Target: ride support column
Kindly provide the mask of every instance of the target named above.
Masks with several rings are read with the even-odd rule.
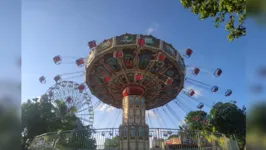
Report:
[[[123,92],[123,96],[122,105],[123,112],[122,125],[121,124],[119,128],[120,136],[120,150],[145,150],[149,149],[149,128],[145,121],[145,98],[141,95],[144,93],[144,89],[141,86],[137,85],[130,85],[125,88]]]

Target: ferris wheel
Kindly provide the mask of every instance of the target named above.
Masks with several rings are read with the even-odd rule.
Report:
[[[66,107],[65,114],[73,114],[79,119],[83,126],[87,127],[92,128],[94,119],[94,115],[93,106],[91,101],[91,97],[86,89],[86,85],[81,85],[72,81],[61,81],[59,82],[58,82],[48,89],[48,91],[42,96],[41,100],[44,101],[48,101],[52,103],[54,106],[59,101],[64,104],[65,104]]]

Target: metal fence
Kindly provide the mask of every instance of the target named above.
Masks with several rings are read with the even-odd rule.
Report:
[[[106,129],[82,130],[76,130],[57,132],[43,134],[35,137],[30,146],[30,150],[119,150],[119,128],[104,128]],[[205,133],[197,131],[185,131],[176,129],[156,128],[149,128],[149,136],[150,150],[172,150],[176,149],[189,150],[239,150],[236,141],[227,138],[222,134]]]

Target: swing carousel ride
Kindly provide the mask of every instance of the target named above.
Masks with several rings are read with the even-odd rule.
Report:
[[[214,85],[207,84],[186,76],[190,73],[195,76],[206,70],[196,66],[190,66],[185,64],[184,59],[189,59],[194,52],[189,48],[177,51],[172,45],[165,42],[150,35],[125,34],[119,36],[113,37],[98,44],[94,41],[87,42],[90,49],[89,57],[83,58],[79,58],[72,62],[80,68],[86,69],[78,72],[56,75],[54,79],[56,83],[55,87],[49,89],[46,95],[52,100],[56,100],[55,95],[61,99],[65,99],[70,107],[74,106],[82,111],[84,103],[89,104],[88,109],[92,112],[95,108],[105,104],[118,109],[122,109],[122,123],[119,128],[120,145],[120,149],[131,148],[148,149],[149,145],[149,139],[152,135],[149,131],[150,119],[150,114],[145,111],[152,112],[159,118],[161,112],[164,112],[167,116],[171,115],[181,121],[178,114],[172,107],[177,106],[185,112],[189,111],[191,107],[186,102],[191,100],[197,103],[195,108],[201,110],[205,106],[211,107],[214,103],[199,95],[193,88],[185,88],[190,86],[189,85],[209,91],[211,93],[221,93],[228,98],[232,93],[231,89],[226,90]],[[53,58],[54,64],[59,65],[69,61],[67,57],[59,55]],[[83,76],[85,75],[85,82],[80,84],[73,83],[72,81],[65,81],[67,78]],[[88,91],[99,100],[92,108],[91,101],[85,98],[89,96]],[[222,75],[222,69],[218,68],[214,68],[212,74],[215,78]],[[194,120],[202,122],[204,124],[208,124],[208,120],[195,117]],[[42,83],[46,83],[46,77],[42,76],[38,79]],[[162,116],[158,121],[161,125],[165,123]],[[91,114],[89,122],[92,125],[93,112]],[[134,134],[127,134],[134,128]],[[149,124],[146,123],[146,116],[149,120]],[[71,88],[72,90],[64,89],[64,87]],[[162,108],[162,111],[157,110]]]

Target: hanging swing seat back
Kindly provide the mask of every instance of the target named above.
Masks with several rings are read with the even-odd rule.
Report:
[[[45,84],[46,82],[46,78],[43,76],[42,75],[39,79],[40,83]]]
[[[196,92],[192,89],[190,89],[187,93],[188,96],[192,97],[195,93]]]
[[[199,74],[200,70],[199,68],[195,67],[192,72],[192,74],[196,76],[197,75]]]
[[[228,89],[225,93],[226,98],[227,97],[231,95],[232,94],[232,90]]]
[[[214,76],[218,77],[222,74],[222,70],[219,68],[218,67],[214,73]]]
[[[192,53],[193,53],[192,49],[188,48],[185,53],[187,55],[184,55],[188,58],[191,57]]]
[[[88,43],[88,47],[91,49],[97,46],[96,41],[94,40],[89,42]]]
[[[78,86],[78,88],[79,92],[83,92],[85,88],[85,85],[82,84]]]
[[[59,55],[58,55],[54,57],[53,60],[56,65],[57,65],[61,64],[62,60],[61,56]]]
[[[79,68],[80,67],[84,66],[84,59],[82,58],[80,58],[76,60],[76,64]]]
[[[204,104],[203,103],[199,103],[197,107],[198,109],[202,109],[204,106]]]
[[[213,92],[211,93],[216,93],[218,90],[219,89],[218,86],[213,86],[211,90]]]
[[[55,82],[60,82],[61,81],[61,77],[62,76],[58,75],[54,77]]]

